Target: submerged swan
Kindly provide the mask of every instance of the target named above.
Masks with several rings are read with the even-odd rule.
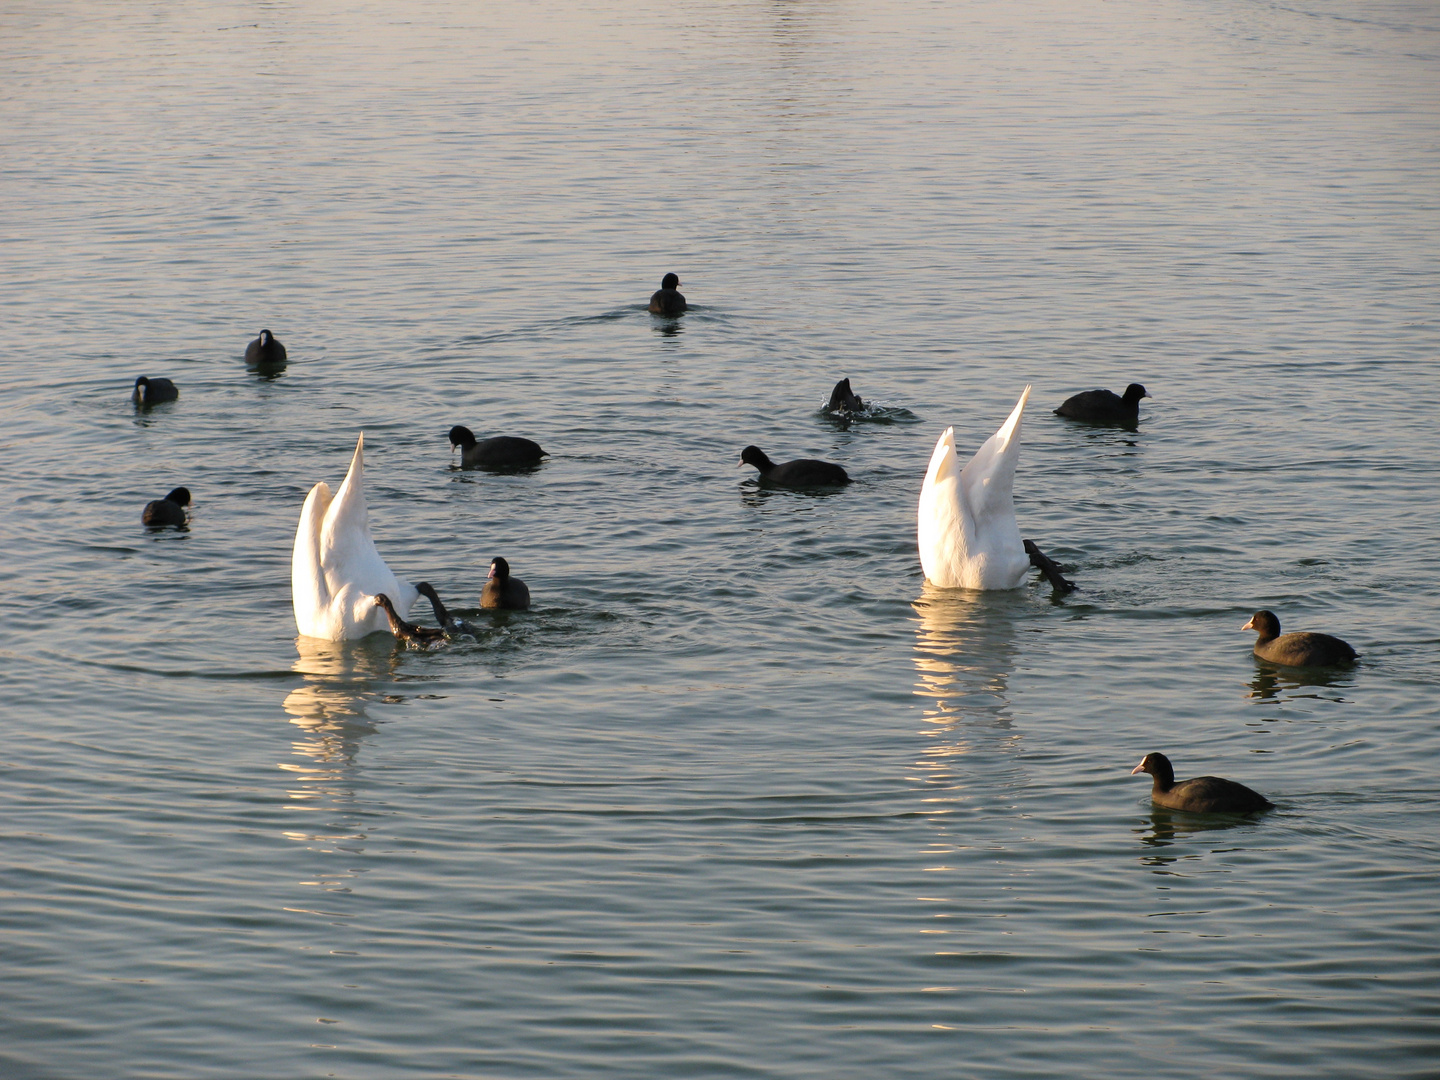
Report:
[[[1015,517],[1012,492],[1018,456],[1021,419],[1031,388],[1028,384],[1006,422],[989,438],[962,469],[956,451],[953,426],[942,433],[933,452],[919,499],[917,532],[920,557],[927,580],[941,588],[1012,589],[1021,585],[1030,563]]]
[[[390,630],[387,613],[374,600],[382,592],[392,599],[397,613],[406,614],[419,595],[414,586],[398,580],[379,555],[370,533],[364,492],[363,433],[359,438],[347,476],[334,498],[325,482],[316,483],[307,497],[299,520],[292,561],[292,600],[299,634],[334,641],[360,638],[374,632]]]

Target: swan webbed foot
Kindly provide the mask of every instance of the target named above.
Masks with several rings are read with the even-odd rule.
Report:
[[[1058,566],[1042,552],[1032,540],[1024,539],[1023,544],[1032,565],[1041,571],[1056,592],[1064,594],[1075,590],[1076,585],[1063,577]]]

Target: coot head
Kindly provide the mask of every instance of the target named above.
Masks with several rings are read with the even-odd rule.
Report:
[[[748,445],[742,451],[737,468],[747,464],[763,471],[772,468],[774,464],[765,452],[753,445]]]
[[[661,289],[677,289],[681,284],[680,280],[675,273],[667,273],[663,278],[661,284]]]
[[[1143,773],[1149,773],[1159,781],[1162,788],[1168,788],[1174,784],[1174,774],[1172,765],[1168,758],[1163,753],[1154,752],[1146,754],[1139,764],[1133,769],[1131,775]]]
[[[458,447],[470,447],[476,444],[476,438],[471,430],[461,425],[456,425],[449,431],[449,441],[452,446],[452,451]]]
[[[1280,622],[1275,614],[1267,610],[1262,610],[1255,613],[1247,623],[1240,628],[1257,631],[1261,639],[1268,639],[1278,637],[1280,633]]]
[[[168,493],[165,499],[182,507],[190,505],[191,500],[191,494],[187,488],[183,487],[177,487]]]
[[[1135,383],[1131,383],[1127,387],[1123,397],[1124,402],[1128,405],[1133,406],[1138,406],[1140,399],[1151,396],[1141,384]]]
[[[487,577],[504,583],[509,577],[510,572],[508,561],[502,557],[495,557],[492,561]]]

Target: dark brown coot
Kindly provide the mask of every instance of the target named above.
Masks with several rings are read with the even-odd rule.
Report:
[[[480,608],[488,609],[525,610],[530,606],[529,590],[523,581],[510,575],[508,561],[502,557],[496,557],[492,562],[480,599]]]
[[[847,415],[862,413],[865,408],[863,400],[852,391],[848,376],[836,383],[827,406],[827,411]]]
[[[442,629],[425,627],[405,621],[396,612],[388,595],[381,593],[375,597],[374,603],[383,608],[387,615],[392,632],[399,641],[423,645],[443,640],[445,635]]]
[[[142,511],[142,524],[151,527],[184,526],[186,522],[186,513],[184,508],[191,503],[191,494],[186,487],[177,487],[168,493],[165,498],[148,502]]]
[[[538,464],[543,457],[549,455],[538,444],[528,439],[509,436],[497,436],[478,441],[469,428],[457,424],[449,431],[449,440],[452,447],[452,456],[456,448],[461,450],[462,468],[503,469]]]
[[[813,487],[846,485],[851,482],[845,470],[839,465],[815,459],[798,459],[776,465],[758,446],[750,445],[743,449],[738,467],[748,464],[758,469],[762,481],[789,487]]]
[[[1179,782],[1175,781],[1171,761],[1162,753],[1147,753],[1130,774],[1149,773],[1154,777],[1151,797],[1154,804],[1170,809],[1196,813],[1254,813],[1270,809],[1274,805],[1263,796],[1240,783],[1212,776],[1202,776]]]
[[[460,634],[478,636],[475,628],[464,620],[451,616],[431,584],[427,582],[420,582],[415,585],[418,593],[428,598],[432,606],[436,619],[447,635]]]
[[[179,395],[178,389],[172,381],[163,377],[152,378],[141,376],[136,379],[132,395],[133,404],[139,408],[148,408],[154,405],[177,400]]]
[[[1354,661],[1358,654],[1347,642],[1328,634],[1313,632],[1280,633],[1281,625],[1276,615],[1268,610],[1260,610],[1241,628],[1256,630],[1258,637],[1253,652],[1256,657],[1282,666],[1303,667],[1333,666]]]
[[[677,275],[673,273],[668,273],[662,279],[661,288],[654,293],[650,299],[648,309],[650,313],[668,316],[677,316],[685,312],[688,306],[685,297],[677,291],[681,283]]]
[[[1107,389],[1098,389],[1077,394],[1069,398],[1054,410],[1055,414],[1066,418],[1094,423],[1115,424],[1133,426],[1138,423],[1138,407],[1140,399],[1151,396],[1141,384],[1131,383],[1122,398]]]
[[[269,329],[262,329],[256,339],[247,345],[245,359],[247,365],[254,367],[275,367],[286,364],[287,356],[285,347],[274,337]]]

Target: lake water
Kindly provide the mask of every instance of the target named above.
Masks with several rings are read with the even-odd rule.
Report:
[[[62,3],[11,3],[0,16],[0,324],[4,328],[0,946],[0,1074],[10,1080],[69,1078],[675,1078],[1422,1077],[1440,1071],[1440,551],[1440,271],[1440,11],[1431,2],[769,3]],[[387,634],[340,645],[295,638],[288,560],[309,486],[340,481],[362,430],[376,544],[398,574],[473,609],[491,557],[504,554],[536,599],[532,612],[483,618],[481,640],[400,652]],[[925,586],[915,548],[915,504],[932,445],[949,424],[968,454],[992,432],[1032,382],[1015,493],[1020,524],[1081,587],[1061,601],[1038,578],[1009,593],[942,592]],[[1264,791],[1278,809],[1240,824],[1157,812],[1131,767],[1150,750]],[[1353,670],[1306,676],[1258,665],[1242,623],[1257,609],[1347,638],[1364,656]],[[858,482],[831,495],[764,490],[735,462],[745,444],[840,462]],[[528,475],[452,471],[447,430],[534,437],[552,456]],[[1080,428],[1050,413],[1072,392],[1146,384],[1138,431]],[[140,506],[182,483],[196,496],[188,531],[142,529]],[[842,375],[891,422],[834,423],[818,409]],[[291,364],[275,379],[247,372],[241,353],[262,326],[286,343]],[[694,306],[674,323],[646,314],[647,296],[672,269]],[[137,416],[128,397],[137,374],[174,378],[180,401]]]

